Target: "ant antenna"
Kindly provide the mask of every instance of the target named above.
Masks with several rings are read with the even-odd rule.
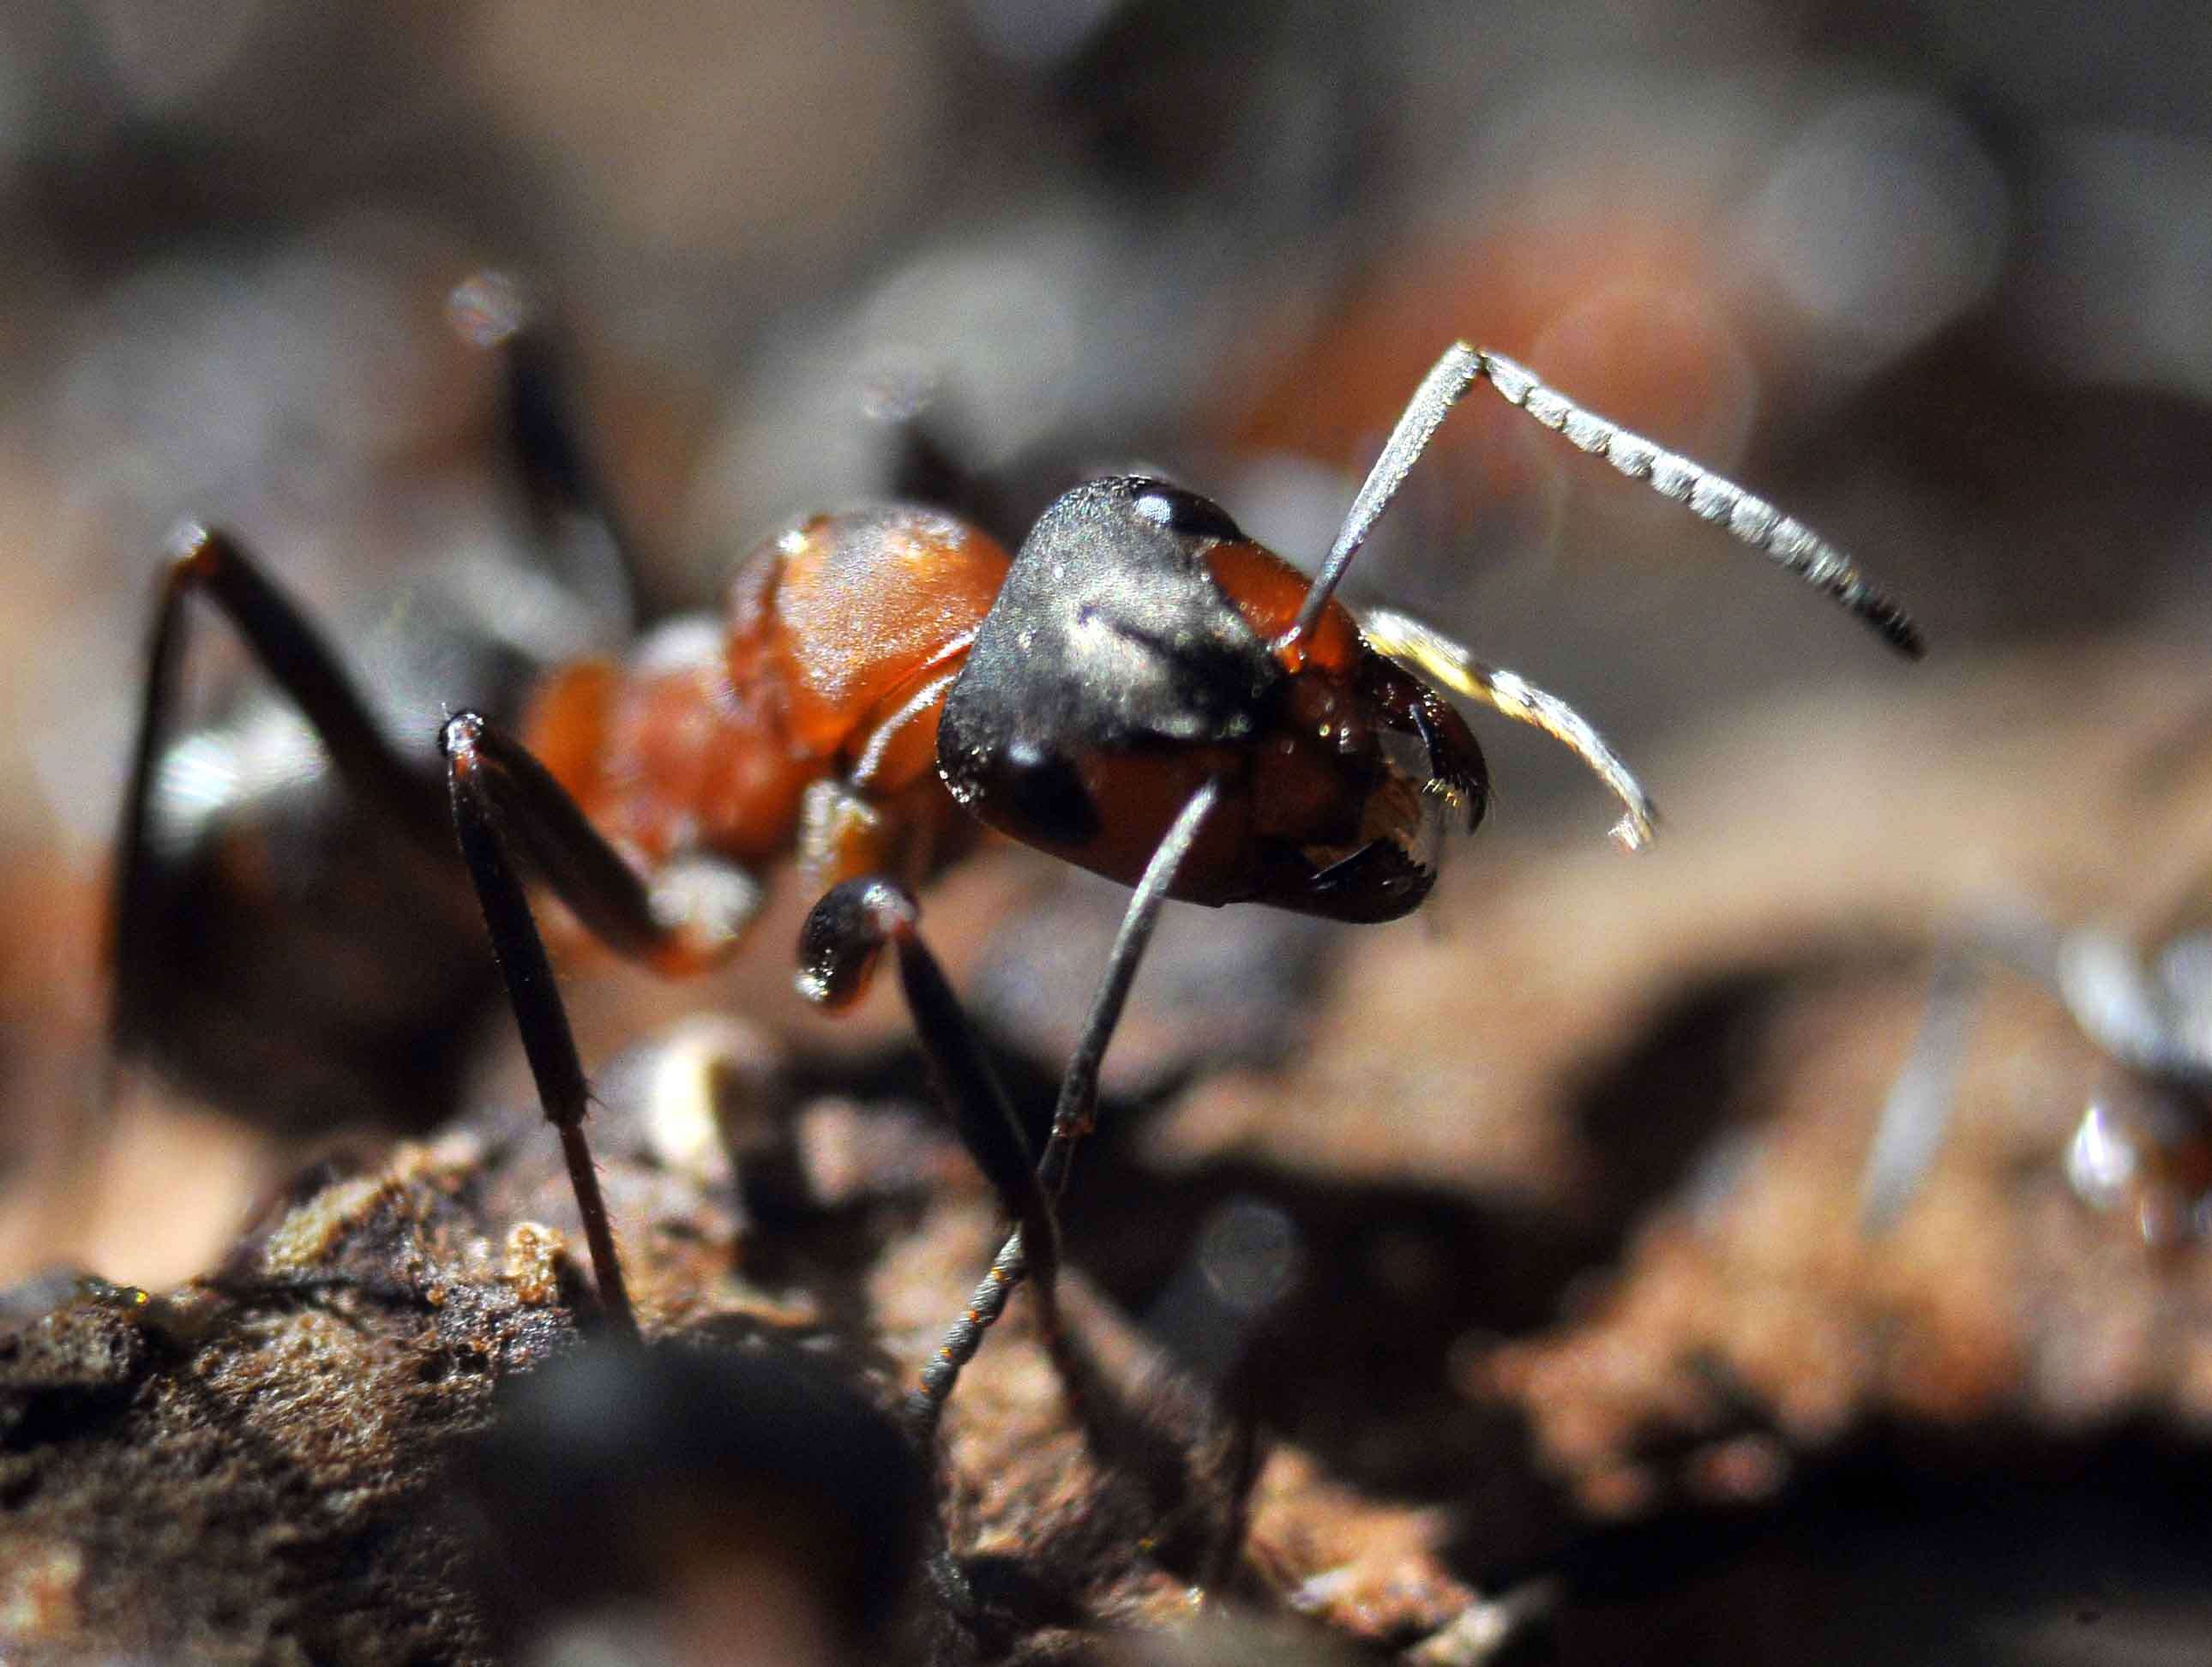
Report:
[[[1919,659],[1925,650],[1920,631],[1899,605],[1872,585],[1846,554],[1776,508],[1712,472],[1577,405],[1509,359],[1459,341],[1446,350],[1417,389],[1358,493],[1327,560],[1294,624],[1273,645],[1279,655],[1291,652],[1315,628],[1330,597],[1449,411],[1478,380],[1487,380],[1505,399],[1584,451],[1605,458],[1620,472],[1686,506],[1830,595],[1906,657]]]
[[[1654,838],[1658,812],[1638,781],[1590,723],[1568,704],[1510,671],[1492,667],[1474,658],[1465,648],[1419,621],[1394,610],[1373,609],[1362,615],[1359,630],[1370,646],[1385,657],[1407,666],[1455,693],[1551,735],[1571,749],[1621,802],[1623,813],[1610,832],[1615,842],[1630,852],[1644,849]]]
[[[1048,1142],[1036,1169],[1036,1180],[1048,1204],[1055,1208],[1066,1185],[1076,1146],[1094,1129],[1100,1066],[1168,891],[1219,797],[1219,782],[1210,778],[1190,797],[1155,851],[1132,896],[1084,1028],[1064,1076]],[[1029,1273],[1032,1259],[1018,1225],[1002,1246],[964,1311],[922,1372],[921,1384],[908,1397],[908,1414],[917,1437],[926,1440],[933,1433],[960,1372],[1002,1313],[1007,1300]]]

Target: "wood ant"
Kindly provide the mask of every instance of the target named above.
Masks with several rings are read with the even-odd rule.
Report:
[[[681,620],[651,632],[624,663],[591,658],[543,677],[514,733],[476,709],[455,713],[441,730],[451,814],[544,1110],[563,1144],[605,1323],[627,1336],[638,1331],[584,1131],[588,1086],[523,880],[532,877],[616,952],[674,975],[709,968],[735,950],[759,899],[758,867],[795,851],[805,881],[824,894],[802,934],[800,991],[832,1007],[855,997],[886,946],[964,1139],[1018,1226],[915,1392],[915,1422],[931,1428],[962,1366],[1023,1278],[1035,1272],[1047,1340],[1072,1371],[1053,1313],[1056,1204],[1095,1107],[1099,1064],[1163,901],[1255,902],[1349,922],[1387,922],[1415,910],[1434,885],[1444,833],[1478,824],[1487,802],[1483,756],[1447,691],[1538,727],[1570,746],[1621,801],[1615,837],[1632,849],[1650,838],[1655,812],[1636,778],[1571,707],[1402,614],[1377,609],[1356,620],[1333,593],[1446,414],[1478,383],[1830,593],[1904,654],[1921,653],[1917,629],[1841,551],[1741,489],[1580,408],[1502,356],[1455,344],[1421,382],[1353,503],[1319,578],[1310,581],[1205,498],[1150,476],[1114,476],[1074,487],[1046,509],[1012,556],[987,532],[944,511],[904,504],[810,517],[769,539],[734,570],[720,621]],[[960,825],[960,813],[1134,889],[1103,983],[1060,1089],[1048,1142],[1036,1164],[919,930],[911,894]],[[333,651],[234,538],[195,526],[179,536],[164,577],[118,882],[118,958],[132,959],[133,901],[149,885],[148,800],[186,597],[213,601],[325,743],[337,776],[361,799],[420,836],[428,818],[422,777],[376,724]],[[586,504],[579,467],[561,490]]]
[[[2062,1164],[2068,1186],[2087,1207],[2100,1212],[2125,1212],[2150,1250],[2168,1252],[2212,1235],[2212,934],[2198,923],[2171,934],[2148,952],[2123,932],[2096,925],[2060,929],[2032,915],[1990,916],[1939,955],[1920,1031],[1882,1107],[1861,1181],[1862,1227],[1871,1238],[1893,1227],[1918,1191],[1948,1132],[1972,1008],[1990,969],[2009,970],[2048,990],[2106,1060],[2066,1147]]]

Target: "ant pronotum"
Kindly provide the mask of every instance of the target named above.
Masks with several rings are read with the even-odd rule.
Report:
[[[1111,477],[1075,487],[1045,510],[1012,559],[990,535],[945,513],[902,506],[813,517],[769,539],[736,569],[720,627],[662,627],[626,666],[588,660],[544,678],[517,735],[470,709],[442,728],[452,813],[545,1112],[562,1137],[607,1323],[637,1331],[584,1132],[586,1081],[521,879],[529,873],[616,951],[672,974],[708,968],[735,949],[760,895],[751,871],[795,848],[805,878],[825,892],[803,937],[801,990],[832,1006],[852,998],[890,944],[921,1037],[954,1103],[963,1136],[1019,1225],[917,1390],[916,1419],[927,1429],[1012,1289],[1034,1269],[1051,1340],[1055,1205],[1094,1109],[1099,1063],[1162,901],[1256,902],[1350,922],[1385,922],[1413,910],[1435,882],[1441,837],[1484,813],[1487,776],[1474,736],[1443,690],[1542,729],[1573,749],[1622,802],[1616,837],[1632,848],[1650,837],[1653,810],[1634,777],[1571,708],[1405,616],[1378,609],[1357,622],[1332,593],[1446,413],[1478,382],[1826,591],[1908,655],[1921,651],[1915,627],[1841,552],[1742,490],[1574,405],[1508,360],[1457,344],[1437,362],[1398,422],[1316,581],[1247,537],[1216,503],[1149,477]],[[956,804],[994,829],[1135,888],[1036,1165],[919,934],[908,893],[957,824]],[[232,538],[194,526],[180,537],[167,574],[121,854],[117,947],[128,958],[134,897],[148,883],[147,798],[186,596],[204,593],[230,618],[277,684],[301,708],[352,790],[419,833],[428,816],[420,777],[380,731],[328,646]]]

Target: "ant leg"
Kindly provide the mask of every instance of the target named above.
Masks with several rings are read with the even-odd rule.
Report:
[[[185,603],[196,593],[213,603],[240,632],[258,664],[301,709],[348,788],[442,861],[448,837],[435,795],[386,740],[331,648],[307,618],[228,535],[189,523],[173,536],[149,646],[137,733],[122,806],[106,948],[115,980],[110,1019],[111,1049],[127,1044],[135,1016],[136,975],[145,961],[140,938],[151,917],[148,899],[154,880],[150,821],[153,781],[173,723],[185,646]]]
[[[637,1329],[584,1129],[589,1092],[572,1031],[519,873],[518,859],[546,882],[589,931],[620,954],[673,970],[695,970],[719,959],[735,942],[757,901],[758,889],[736,870],[702,861],[674,864],[650,887],[593,828],[564,788],[525,748],[508,740],[479,715],[465,712],[447,721],[440,740],[447,764],[454,829],[473,881],[544,1110],[559,1133],[582,1220],[603,1308],[619,1331],[634,1337]]]
[[[1972,1011],[1983,983],[1974,950],[1957,944],[1939,955],[1930,983],[1921,1027],[1884,1103],[1860,1179],[1860,1231],[1869,1240],[1892,1230],[1921,1186],[1942,1142],[1957,1093],[1959,1072]]]
[[[1103,1376],[1065,1323],[1056,1292],[1061,1251],[1056,1214],[1018,1121],[946,977],[918,930],[919,908],[900,885],[875,877],[835,886],[811,910],[800,936],[801,992],[831,1007],[840,1005],[863,987],[886,944],[896,950],[902,989],[942,1100],[951,1109],[961,1139],[1017,1225],[1014,1240],[1024,1247],[1024,1273],[1033,1279],[1041,1338],[1092,1453],[1108,1468],[1142,1476],[1180,1475],[1185,1467],[1180,1443],[1164,1452],[1162,1439]],[[921,1445],[927,1446],[941,1405],[918,1392],[908,1397],[908,1421]]]
[[[1895,602],[1875,587],[1844,552],[1765,502],[1692,460],[1674,454],[1565,398],[1516,362],[1462,341],[1449,348],[1419,385],[1355,499],[1328,557],[1294,624],[1276,646],[1289,650],[1312,630],[1345,572],[1451,408],[1480,380],[1488,380],[1501,396],[1583,450],[1605,458],[1626,476],[1647,482],[1662,496],[1677,500],[1826,593],[1906,656],[1918,659],[1925,649],[1918,628]]]
[[[1974,1006],[1992,968],[2002,968],[2041,986],[2063,1002],[2086,1037],[2131,1070],[2203,1080],[2212,1068],[2201,1043],[2192,1049],[2166,998],[2126,942],[2092,930],[2059,931],[2030,907],[1992,907],[1938,952],[1918,1033],[1885,1100],[1861,1177],[1860,1229],[1870,1239],[1891,1230],[1917,1194],[1947,1133]]]
[[[1218,782],[1210,780],[1193,794],[1158,846],[1132,897],[1080,1038],[1063,1078],[1048,1140],[1036,1175],[1043,1195],[1054,1208],[1065,1190],[1076,1147],[1094,1128],[1099,1068],[1168,891],[1218,798]],[[909,1398],[909,1415],[920,1436],[932,1435],[962,1371],[1030,1270],[1032,1256],[1019,1227],[1005,1242],[959,1319],[951,1326]]]
[[[1024,523],[1011,515],[1003,482],[982,472],[967,459],[973,453],[938,380],[926,375],[890,379],[866,391],[864,412],[885,430],[884,474],[889,497],[949,512],[1008,540],[1010,548],[1018,542]]]
[[[1652,839],[1658,812],[1639,782],[1588,721],[1565,703],[1513,672],[1481,663],[1461,645],[1413,618],[1389,609],[1370,609],[1361,617],[1360,631],[1372,648],[1458,694],[1551,735],[1571,749],[1620,801],[1624,812],[1611,833],[1617,843],[1631,851],[1642,849]]]
[[[523,513],[537,543],[551,556],[564,584],[585,600],[610,634],[627,636],[635,627],[638,581],[629,539],[597,468],[578,435],[565,342],[516,281],[506,272],[483,270],[462,281],[447,298],[447,318],[456,332],[476,348],[500,353],[502,374],[501,429],[512,475],[520,486]]]
[[[903,889],[886,879],[850,880],[834,887],[812,908],[801,932],[798,978],[802,995],[825,1006],[842,1007],[859,994],[886,944],[896,951],[902,990],[944,1101],[952,1111],[960,1138],[1015,1221],[1036,1280],[1042,1332],[1056,1360],[1062,1356],[1064,1337],[1055,1295],[1060,1238],[1053,1203],[1036,1171],[1029,1141],[944,972],[918,931],[919,908]]]
[[[441,739],[449,764],[453,819],[459,844],[473,880],[544,1110],[558,1132],[584,1227],[601,1306],[616,1331],[632,1341],[639,1335],[584,1129],[589,1092],[566,1012],[523,888],[509,856],[495,795],[485,789],[482,726],[469,714],[450,721]]]

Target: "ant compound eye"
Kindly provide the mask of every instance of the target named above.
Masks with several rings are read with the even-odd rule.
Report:
[[[1182,535],[1230,542],[1244,542],[1246,535],[1219,505],[1203,496],[1160,481],[1139,478],[1132,480],[1132,513]]]
[[[1097,806],[1079,773],[1067,757],[1018,742],[1008,750],[1004,789],[1011,818],[1046,842],[1066,846],[1080,846],[1097,837],[1103,827]]]

